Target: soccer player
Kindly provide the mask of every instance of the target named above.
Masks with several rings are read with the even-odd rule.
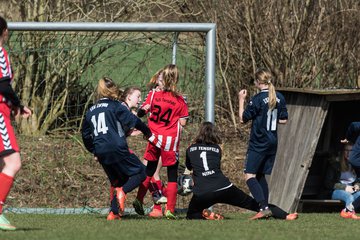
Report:
[[[120,101],[122,105],[126,107],[127,109],[135,114],[137,113],[132,111],[137,108],[141,100],[141,91],[139,87],[131,86],[133,87],[127,87],[124,91],[120,91],[119,101]],[[116,187],[120,187],[124,185],[124,183],[128,180],[128,176],[120,179],[116,178],[112,181],[111,180],[110,193],[110,203],[111,201],[110,209],[109,213],[107,217],[107,220],[119,220],[121,219],[121,215],[119,213],[118,204],[117,199],[115,194],[114,194]],[[124,126],[124,131],[126,136],[135,135],[140,134],[141,132],[135,129],[125,129],[126,126]],[[129,148],[130,153],[134,153],[130,150]]]
[[[193,195],[188,207],[187,215],[187,219],[198,219],[219,220],[224,219],[222,215],[210,211],[207,208],[217,203],[224,203],[254,211],[259,211],[259,205],[254,199],[232,184],[226,176],[221,171],[222,148],[218,145],[222,143],[217,128],[210,122],[204,122],[201,126],[198,135],[194,138],[194,143],[187,148],[186,155],[186,166],[189,170],[193,170],[193,176],[194,182],[193,191]],[[290,220],[294,220],[298,217],[297,213],[289,214],[274,205],[270,205],[271,210],[275,218]]]
[[[272,215],[268,205],[268,197],[269,193],[268,186],[265,176],[271,174],[277,149],[277,127],[278,123],[283,124],[287,123],[288,115],[285,100],[282,94],[276,91],[272,83],[274,77],[270,71],[263,69],[258,69],[255,74],[255,85],[261,92],[251,98],[250,102],[244,111],[244,102],[248,92],[244,89],[239,92],[239,115],[241,124],[252,120],[252,124],[248,149],[246,157],[245,168],[245,174],[246,182],[252,195],[260,206],[260,210],[252,219],[266,218]]]
[[[149,188],[151,194],[154,202],[153,210],[149,214],[150,217],[158,218],[156,217],[162,217],[162,209],[161,204],[167,203],[167,198],[166,198],[163,190],[165,190],[160,177],[160,171],[163,164],[160,157],[158,163],[155,173],[150,181]],[[145,99],[154,92],[158,91],[162,91],[164,87],[163,76],[163,69],[160,69],[153,75],[147,85],[150,91]],[[142,117],[146,115],[150,108],[150,104],[146,104],[145,100],[139,109],[137,113],[138,117]],[[140,215],[144,215],[143,202],[141,202],[136,198],[133,204],[136,212]],[[140,188],[137,196],[145,196],[148,189],[146,188]],[[147,160],[144,159],[143,162],[147,166]],[[141,198],[144,199],[144,197]]]
[[[109,78],[104,78],[99,80],[97,88],[97,102],[87,111],[82,128],[82,137],[84,144],[88,151],[94,154],[104,169],[112,185],[117,180],[120,182],[124,182],[122,186],[115,188],[120,214],[124,212],[125,204],[126,194],[139,186],[146,176],[145,171],[145,167],[135,154],[130,152],[126,139],[126,131],[135,128],[140,130],[147,139],[152,135],[150,129],[124,105],[120,101],[116,100],[119,95],[119,90],[115,83]]]
[[[156,91],[154,90],[150,91],[142,107],[147,112],[151,112],[148,120],[148,124],[153,134],[149,141],[143,158],[148,161],[146,168],[147,179],[140,185],[134,206],[137,211],[142,210],[143,199],[147,189],[149,188],[150,182],[157,168],[160,156],[162,161],[162,166],[167,167],[168,182],[167,187],[167,202],[165,210],[165,217],[169,219],[173,219],[177,218],[174,214],[176,202],[177,190],[177,183],[180,135],[182,127],[185,126],[188,115],[188,110],[187,105],[184,99],[175,89],[179,79],[179,72],[176,65],[171,64],[164,67],[162,71],[162,78],[159,83],[163,85],[163,90]],[[160,209],[153,217],[161,217],[164,215]]]
[[[30,109],[22,105],[17,95],[14,91],[11,85],[13,79],[12,70],[10,64],[9,55],[3,46],[7,40],[9,33],[6,20],[2,17],[0,17],[0,63],[1,67],[0,72],[0,131],[1,142],[0,140],[0,166],[3,165],[0,175],[0,230],[16,230],[15,226],[11,225],[2,212],[3,211],[3,207],[14,181],[15,176],[21,167],[20,149],[19,149],[11,122],[10,116],[12,109],[15,113],[15,115],[20,115],[24,118],[28,118],[32,113]]]

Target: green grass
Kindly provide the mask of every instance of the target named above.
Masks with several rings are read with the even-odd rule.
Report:
[[[21,214],[7,214],[8,219],[17,224],[18,230],[14,232],[8,232],[0,231],[0,239],[4,240],[18,239],[25,240],[35,239],[39,240],[44,239],[50,240],[61,239],[93,240],[91,239],[114,239],[125,240],[138,239],[142,240],[149,239],[182,239],[259,239],[337,239],[356,238],[360,232],[359,227],[359,222],[353,220],[341,219],[338,213],[326,214],[300,214],[299,219],[295,221],[269,220],[249,221],[250,213],[244,213],[240,214],[226,214],[227,219],[220,221],[191,221],[184,219],[184,216],[177,220],[155,219],[142,218],[135,216],[124,217],[122,221],[117,221],[107,222],[104,215],[43,215]]]

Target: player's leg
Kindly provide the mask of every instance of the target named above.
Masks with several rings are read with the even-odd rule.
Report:
[[[193,194],[193,195],[189,203],[189,204],[186,217],[188,219],[200,219],[204,220],[205,218],[203,215],[203,210],[208,208],[214,204],[214,203],[212,200],[212,194],[207,194],[199,196],[195,194]]]
[[[178,168],[178,161],[176,161],[175,164],[168,166],[167,167],[168,182],[167,187],[167,202],[165,211],[165,215],[168,219],[172,219],[176,218],[174,214],[175,212],[175,208],[177,197],[177,188]],[[164,157],[163,160],[164,162]]]
[[[144,160],[145,158],[147,162],[146,167],[146,177],[144,181],[140,184],[137,194],[137,196],[133,204],[134,207],[136,212],[141,215],[144,215],[143,206],[144,198],[148,189],[149,189],[150,182],[157,168],[158,162],[158,160],[160,156],[160,149],[158,148],[154,145],[148,142],[147,147],[144,156]]]
[[[15,175],[20,170],[21,166],[21,161],[19,152],[15,152],[11,151],[13,152],[1,158],[1,163],[0,165],[3,165],[3,168],[0,174],[0,229],[3,230],[14,230],[17,228],[16,227],[10,224],[10,223],[5,217],[3,213],[3,206],[12,187]],[[3,153],[7,153],[4,150]]]
[[[252,195],[260,207],[260,211],[251,219],[266,218],[270,216],[271,216],[271,211],[269,209],[267,200],[265,198],[264,193],[262,187],[259,182],[256,178],[256,174],[261,170],[265,156],[256,152],[252,151],[248,151],[246,158],[245,168],[244,172],[245,172],[246,183]]]
[[[162,182],[160,178],[160,172],[162,165],[161,157],[158,162],[157,168],[150,182],[150,186],[149,189],[152,195],[153,200],[156,205],[167,203],[167,199],[164,195],[162,191],[163,187]]]

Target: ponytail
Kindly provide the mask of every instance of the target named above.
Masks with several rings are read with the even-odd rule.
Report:
[[[268,106],[269,104],[269,109],[272,110],[276,107],[276,93],[274,85],[270,82],[269,85],[269,99]]]
[[[273,76],[272,74],[269,70],[260,68],[256,71],[255,76],[258,82],[263,84],[268,85],[268,90],[269,88],[268,95],[269,99],[268,106],[270,110],[273,110],[276,106],[277,101],[276,100],[276,93],[274,85],[272,84]]]

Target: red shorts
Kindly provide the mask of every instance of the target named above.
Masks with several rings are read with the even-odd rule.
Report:
[[[19,152],[19,148],[17,142],[16,143],[15,133],[13,128],[11,124],[11,117],[10,119],[11,110],[9,106],[5,103],[0,103],[0,156],[5,156],[14,152]]]
[[[149,142],[147,145],[147,147],[144,155],[144,159],[148,161],[157,161],[161,156],[162,162],[162,166],[164,166],[165,167],[174,165],[179,159],[179,152],[177,151],[164,151],[164,150],[157,147],[151,143]]]

